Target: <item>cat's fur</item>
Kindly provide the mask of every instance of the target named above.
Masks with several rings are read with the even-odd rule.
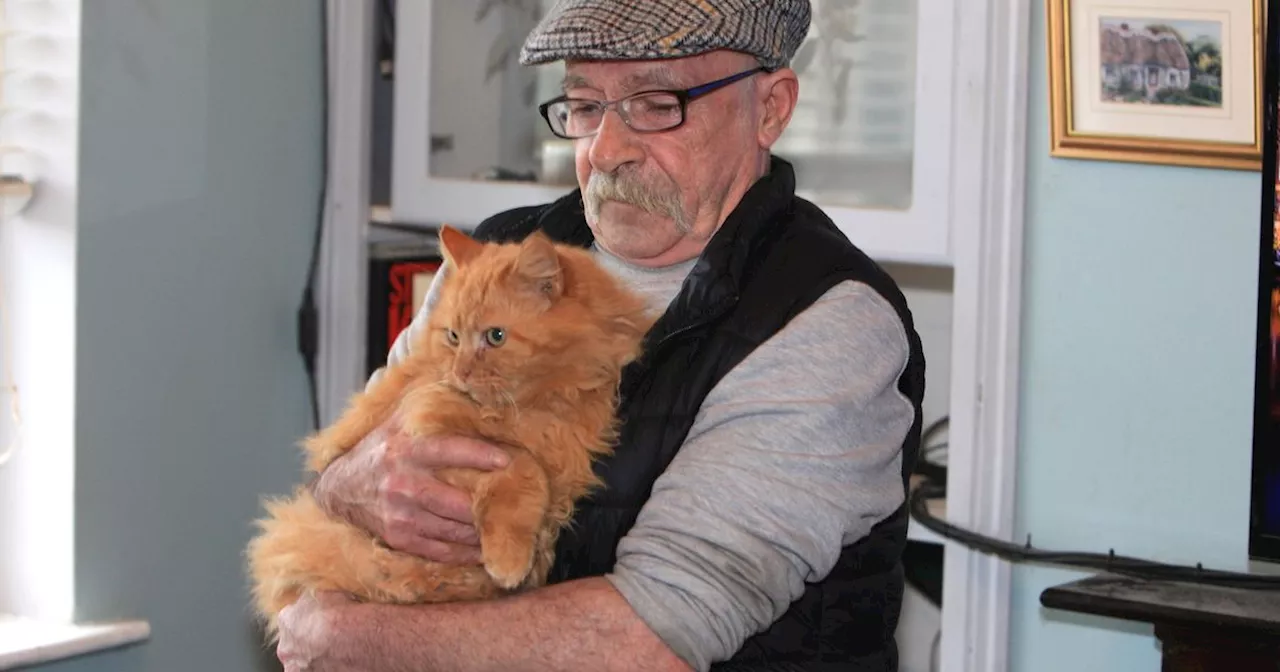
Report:
[[[438,564],[390,549],[360,529],[326,515],[303,487],[287,500],[267,501],[268,517],[258,522],[260,531],[247,550],[255,607],[274,637],[278,613],[306,591],[337,590],[366,601],[408,603],[484,599],[545,583],[559,531],[570,521],[576,500],[599,484],[592,470],[593,459],[610,451],[615,437],[616,393],[622,369],[639,356],[643,337],[651,323],[642,298],[626,289],[583,249],[555,244],[539,232],[520,243],[487,245],[445,226],[440,235],[443,253],[451,268],[427,323],[406,359],[386,369],[383,376],[354,398],[340,420],[304,442],[308,469],[317,473],[397,412],[404,430],[412,436],[457,435],[479,438],[505,447],[512,459],[506,468],[492,472],[458,468],[436,471],[437,478],[471,492],[483,566]],[[488,331],[503,328],[502,338]]]

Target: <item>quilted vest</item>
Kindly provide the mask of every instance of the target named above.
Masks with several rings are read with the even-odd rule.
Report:
[[[815,205],[795,196],[794,171],[787,161],[774,157],[770,173],[756,183],[710,241],[674,299],[646,337],[644,356],[624,371],[620,393],[621,434],[614,454],[596,465],[605,487],[578,506],[573,526],[561,534],[550,579],[552,583],[608,573],[615,563],[617,542],[630,530],[654,483],[679,450],[707,394],[725,374],[833,286],[849,279],[867,284],[891,304],[903,322],[910,344],[909,362],[897,385],[915,409],[915,418],[903,445],[902,475],[904,492],[919,446],[925,366],[920,342],[904,297],[893,280],[876,263],[855,247]],[[772,626],[748,639],[733,658],[713,670],[794,670],[897,671],[899,662],[894,636],[898,624],[904,584],[901,554],[906,542],[908,516],[905,504],[862,539],[844,549],[833,570],[821,581],[808,584],[804,592]],[[474,235],[484,240],[515,241],[539,229],[555,240],[587,247],[594,241],[583,215],[579,190],[550,204],[507,211],[482,222]]]

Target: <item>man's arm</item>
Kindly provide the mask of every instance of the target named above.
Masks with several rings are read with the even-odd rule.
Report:
[[[573,582],[494,602],[410,607],[353,605],[334,615],[334,645],[353,655],[370,655],[372,669],[420,669],[427,662],[440,663],[435,669],[647,669],[707,669],[712,662],[730,658],[748,637],[769,627],[803,591],[805,582],[823,579],[843,550],[899,506],[906,496],[901,477],[901,445],[913,419],[913,407],[896,389],[909,352],[902,324],[886,302],[864,285],[846,283],[833,289],[724,378],[710,394],[685,445],[656,484],[634,527],[619,545],[617,566],[608,577]]]
[[[465,672],[476,670],[577,670],[642,672],[690,669],[640,619],[609,582],[599,577],[560,584],[514,597],[493,601],[406,607],[371,604],[350,604],[334,613],[331,632],[339,633],[337,646],[347,650],[332,652],[338,659],[352,661],[354,669],[374,669],[387,672],[438,670]]]
[[[845,546],[856,542],[903,503],[906,493],[901,473],[902,445],[914,419],[914,406],[897,389],[910,350],[902,323],[888,303],[864,284],[844,283],[832,289],[724,377],[708,396],[683,446],[658,480],[633,529],[620,541],[616,566],[608,578],[651,629],[694,669],[702,670],[735,654],[749,637],[768,628],[801,596],[807,581],[820,581],[831,571]]]

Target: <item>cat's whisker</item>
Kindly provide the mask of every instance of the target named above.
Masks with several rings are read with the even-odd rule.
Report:
[[[514,411],[516,420],[519,420],[520,416],[520,409],[513,395],[508,390],[502,390],[502,396],[509,404]]]

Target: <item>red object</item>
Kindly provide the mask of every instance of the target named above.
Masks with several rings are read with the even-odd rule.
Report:
[[[388,274],[390,288],[387,309],[387,346],[388,352],[398,336],[413,320],[413,280],[415,276],[424,273],[435,273],[440,267],[440,262],[402,262],[392,264]]]

